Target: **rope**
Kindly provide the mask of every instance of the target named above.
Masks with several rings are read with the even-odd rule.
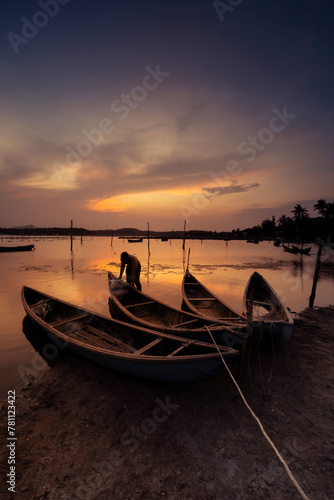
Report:
[[[210,329],[206,326],[209,333],[214,344],[218,351],[222,361],[231,378],[237,389],[245,405],[257,423],[263,435],[267,441],[274,451],[280,461],[283,465],[290,479],[304,500],[309,500],[309,497],[306,495],[297,481],[294,477],[288,465],[278,450],[275,445],[266,432],[261,422],[247,402],[240,388],[227,365],[211,333]]]

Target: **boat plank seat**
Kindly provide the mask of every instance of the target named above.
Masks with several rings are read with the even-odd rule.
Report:
[[[174,324],[170,325],[174,328],[177,328],[185,325],[190,324],[194,322],[195,322],[199,321],[196,319],[194,319],[192,320],[180,323],[175,325]]]
[[[127,353],[128,351],[119,346],[115,343],[116,344],[111,344],[102,339],[94,338],[90,335],[89,336],[85,330],[80,330],[80,329],[71,334],[71,338],[73,338],[78,341],[80,341],[91,346],[110,350],[111,346],[112,347],[119,352],[123,352]]]
[[[88,313],[84,313],[76,316],[69,317],[63,320],[54,322],[55,323],[51,323],[51,326],[56,327],[60,326],[67,323],[74,321],[77,321],[88,317],[92,315]]]
[[[83,341],[95,347],[106,348],[110,348],[111,345],[117,348],[117,350],[126,353],[133,353],[135,350],[130,346],[124,343],[118,339],[112,336],[102,337],[104,336],[93,335],[89,332],[87,327],[85,328],[79,328],[67,333],[70,337],[80,341]]]
[[[115,343],[119,346],[124,348],[126,351],[134,353],[136,350],[128,344],[117,338],[106,332],[101,331],[89,325],[86,328],[88,331],[101,338],[102,338],[111,343]]]
[[[123,306],[128,309],[129,308],[131,307],[142,306],[150,304],[154,304],[154,301],[147,301],[145,302],[132,304],[126,305]]]
[[[31,305],[30,306],[31,308],[42,305],[46,303],[52,302],[51,301],[51,299],[44,299],[42,300],[41,300],[38,302]]]
[[[147,351],[154,346],[160,342],[161,342],[162,338],[158,338],[154,340],[140,349],[134,352],[134,354],[138,355],[142,354]]]
[[[254,300],[253,305],[260,306],[271,306],[270,302],[265,302]]]
[[[190,301],[215,301],[218,299],[211,297],[213,298],[209,297],[202,297],[198,298],[189,298]]]
[[[178,353],[180,351],[184,348],[187,347],[195,341],[193,340],[187,342],[183,342],[181,346],[180,346],[169,354],[167,357],[171,357]]]
[[[76,340],[81,341],[92,346],[102,348],[110,348],[110,344],[109,344],[102,339],[97,339],[95,336],[95,338],[88,334],[88,333],[85,329],[81,329],[79,328],[68,333],[69,337]]]

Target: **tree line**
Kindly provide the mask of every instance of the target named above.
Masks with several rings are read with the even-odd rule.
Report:
[[[188,230],[184,235],[183,231],[150,231],[150,238],[167,237],[173,239],[179,239],[184,237],[194,239],[270,239],[281,238],[282,240],[294,242],[301,241],[314,241],[319,238],[326,242],[334,242],[334,202],[328,202],[324,199],[319,199],[313,208],[319,213],[319,217],[311,218],[307,209],[299,204],[296,204],[290,212],[291,216],[283,214],[276,220],[275,216],[263,220],[261,224],[241,230],[238,228],[231,231],[224,231]],[[117,237],[138,236],[147,237],[147,230],[140,230],[135,228],[131,228],[96,230],[91,230],[73,227],[72,232],[73,236],[113,236]],[[32,227],[22,228],[0,228],[0,234],[13,235],[40,236],[38,235],[52,236],[56,235],[61,236],[67,236],[71,234],[71,228],[59,228],[55,227],[43,228]]]
[[[268,218],[264,219],[261,224],[245,230],[248,237],[261,239],[262,238],[270,238],[279,237],[288,241],[313,241],[317,238],[321,238],[325,241],[329,240],[333,241],[334,233],[334,202],[328,202],[324,199],[319,199],[313,206],[314,210],[318,211],[320,217],[311,218],[307,209],[300,204],[296,204],[291,211],[291,216],[283,214],[276,220],[275,215],[270,219]],[[236,233],[241,230],[235,230]]]

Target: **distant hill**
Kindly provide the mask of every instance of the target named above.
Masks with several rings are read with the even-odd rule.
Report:
[[[21,226],[12,227],[9,229],[37,229],[36,226],[35,226],[31,224],[23,226]]]

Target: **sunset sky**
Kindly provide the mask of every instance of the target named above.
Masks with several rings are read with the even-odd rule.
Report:
[[[72,218],[75,226],[96,229],[131,227],[145,229],[148,221],[153,230],[181,230],[186,219],[188,229],[228,230],[252,226],[271,216],[289,215],[296,202],[306,206],[314,217],[313,205],[320,197],[334,202],[333,136],[334,124],[333,5],[330,0],[228,0],[224,2],[171,0],[167,2],[151,1],[54,0],[26,1],[13,0],[1,4],[1,47],[0,226],[5,227],[27,225],[68,227]]]

